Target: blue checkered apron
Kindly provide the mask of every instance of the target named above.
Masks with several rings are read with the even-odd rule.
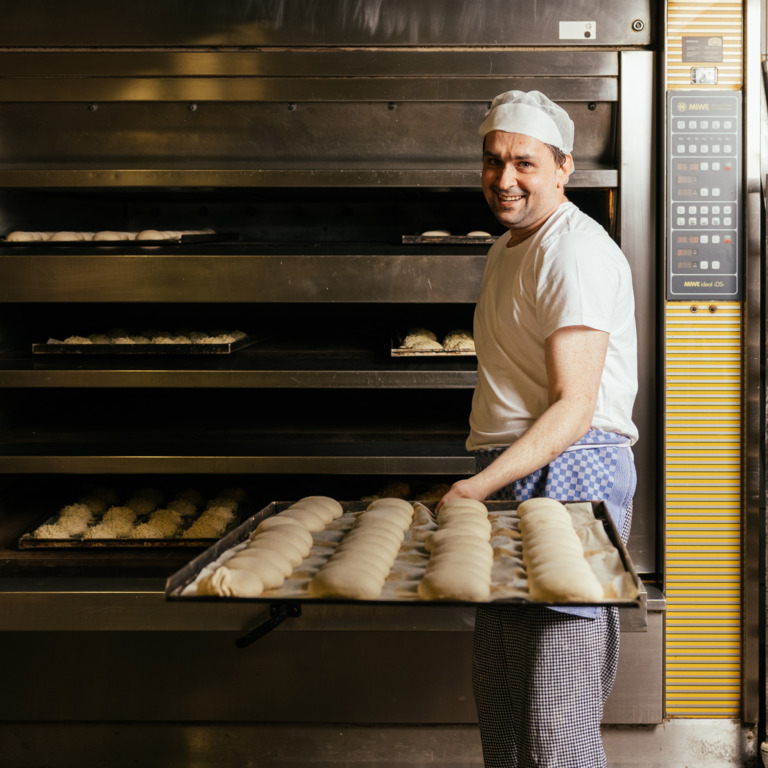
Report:
[[[618,609],[590,607],[554,608],[535,606],[507,605],[476,610],[473,659],[473,686],[486,768],[605,768],[606,762],[600,731],[603,707],[613,684],[619,653]],[[543,468],[497,492],[491,499],[521,501],[542,495],[564,501],[604,500],[623,541],[627,540],[631,523],[632,498],[636,483],[633,458],[626,437],[593,429],[580,441]],[[493,461],[504,449],[478,450],[476,458],[478,472]]]

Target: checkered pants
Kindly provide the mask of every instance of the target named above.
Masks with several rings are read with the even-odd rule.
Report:
[[[600,731],[603,708],[614,681],[619,652],[619,625],[617,608],[574,609],[570,614],[540,606],[509,605],[477,609],[476,614],[472,674],[485,768],[605,768],[606,762]],[[518,500],[545,495],[566,501],[604,499],[624,542],[628,538],[635,481],[631,450],[611,445],[614,436],[591,430],[587,437],[595,446],[566,452],[541,471],[500,491],[497,498]],[[477,460],[479,470],[495,457],[492,452],[484,452]]]

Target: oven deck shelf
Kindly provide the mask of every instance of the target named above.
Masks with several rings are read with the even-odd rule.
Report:
[[[8,429],[0,442],[0,473],[197,474],[203,473],[344,474],[431,474],[462,475],[474,472],[474,459],[465,449],[466,431],[431,433],[416,429],[411,433],[372,434],[361,431],[356,434],[348,430],[334,434],[289,434],[219,433],[191,426],[169,432],[160,428],[150,432],[128,433],[104,432],[97,429],[68,431]]]
[[[0,356],[0,387],[68,387],[89,388],[112,387],[237,388],[400,388],[473,389],[477,379],[475,358],[392,358],[387,356],[383,342],[379,354],[363,348],[303,349],[295,346],[257,345],[222,358],[208,357],[195,359],[153,356],[151,360],[139,358],[129,359],[110,356],[88,358],[74,357],[41,359],[26,353],[11,353]]]

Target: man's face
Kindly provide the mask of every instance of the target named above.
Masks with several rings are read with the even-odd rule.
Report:
[[[522,134],[491,130],[486,136],[483,158],[482,182],[483,192],[491,210],[498,220],[511,231],[514,241],[520,242],[535,232],[565,199],[564,186],[572,169],[572,157],[568,154],[564,166],[558,166],[549,147],[539,140]]]

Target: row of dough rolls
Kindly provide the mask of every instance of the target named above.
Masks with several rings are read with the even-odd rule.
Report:
[[[396,498],[384,498],[373,501],[364,511],[356,515],[352,528],[341,540],[329,558],[318,570],[308,584],[309,596],[373,600],[379,597],[413,518],[414,508],[410,502]]]
[[[523,549],[523,564],[526,570],[531,600],[539,602],[598,602],[604,599],[604,590],[585,557],[582,545],[574,528],[571,515],[562,503],[548,498],[535,498],[521,503],[517,510]]]
[[[265,519],[255,529],[246,545],[211,573],[201,578],[197,588],[198,594],[231,597],[258,597],[266,590],[280,588],[296,567],[300,565],[312,548],[313,540],[312,533],[324,530],[325,526],[343,514],[342,505],[334,499],[324,496],[308,496],[293,504],[278,514]]]
[[[137,231],[117,231],[105,230],[96,232],[74,231],[27,231],[15,230],[9,233],[5,238],[7,242],[64,242],[148,240],[150,241],[178,239],[185,235],[204,235],[215,234],[213,229],[208,228],[200,230],[190,230],[160,231],[152,229]]]
[[[429,556],[424,575],[417,588],[419,596],[426,600],[448,600],[485,601],[490,597],[493,554],[490,539],[492,527],[486,506],[481,502],[470,499],[458,499],[443,503],[437,515],[438,529],[427,537],[424,544]]]

